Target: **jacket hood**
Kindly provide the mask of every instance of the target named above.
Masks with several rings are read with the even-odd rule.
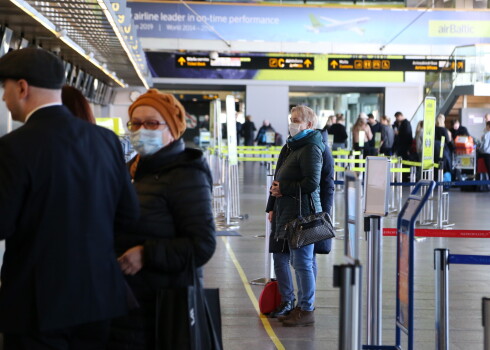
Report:
[[[320,148],[322,152],[324,151],[325,147],[321,133],[317,130],[314,130],[314,131],[308,134],[304,137],[298,140],[291,140],[289,139],[287,144],[288,146],[291,150],[295,150],[300,148],[308,144],[312,144],[316,145]]]

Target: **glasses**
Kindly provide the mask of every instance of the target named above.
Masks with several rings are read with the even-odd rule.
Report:
[[[147,120],[143,122],[139,122],[135,121],[133,122],[129,121],[127,124],[128,129],[131,131],[135,131],[139,130],[143,125],[145,129],[151,130],[155,130],[158,129],[160,125],[168,125],[164,122],[160,122],[156,120]]]

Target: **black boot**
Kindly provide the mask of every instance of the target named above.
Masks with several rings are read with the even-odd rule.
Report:
[[[289,314],[294,307],[295,299],[291,301],[281,302],[281,303],[274,311],[270,313],[268,317],[271,318],[276,318],[279,316],[285,316]]]

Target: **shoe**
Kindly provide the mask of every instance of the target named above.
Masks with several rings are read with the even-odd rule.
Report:
[[[290,317],[283,321],[283,326],[290,327],[300,327],[309,326],[315,323],[314,312],[315,311],[305,311],[300,309],[299,312],[294,313],[294,315]]]
[[[291,300],[293,301],[289,301],[283,302],[272,312],[267,316],[270,318],[276,318],[279,316],[284,316],[289,314],[294,307],[294,304],[295,300]]]
[[[299,306],[297,306],[286,315],[278,316],[277,319],[281,322],[282,322],[291,317],[296,313],[300,311],[301,310]]]

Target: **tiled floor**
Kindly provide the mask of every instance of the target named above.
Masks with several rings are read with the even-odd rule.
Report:
[[[264,239],[256,236],[264,234],[265,218],[264,212],[266,195],[265,180],[265,167],[257,163],[240,164],[240,191],[241,214],[248,214],[248,219],[241,222],[239,231],[242,236],[219,238],[216,252],[213,258],[207,265],[205,272],[205,286],[220,288],[222,313],[224,346],[225,350],[262,349],[273,349],[278,348],[307,350],[312,349],[338,349],[338,338],[339,290],[332,286],[333,265],[343,263],[343,240],[335,239],[331,254],[318,256],[319,269],[316,299],[316,323],[314,327],[298,328],[285,328],[275,320],[263,323],[258,314],[242,280],[230,253],[235,255],[239,265],[243,270],[245,280],[249,281],[264,276]],[[481,297],[490,295],[490,266],[453,265],[450,269],[450,350],[483,349],[483,329],[481,323]],[[434,285],[433,248],[448,248],[452,253],[490,255],[490,240],[470,238],[427,238],[416,243],[415,292],[415,350],[435,350],[434,311]],[[450,221],[456,223],[455,228],[490,230],[490,193],[467,193],[454,188],[450,193]],[[395,237],[383,237],[383,345],[393,345],[395,341],[395,270],[396,254]],[[338,193],[336,199],[338,211],[337,219],[342,225],[343,199],[342,194]],[[384,220],[384,227],[396,227],[396,216],[390,216]],[[366,243],[363,239],[360,244],[362,264],[366,263]],[[258,299],[262,286],[250,286],[254,298]],[[266,328],[269,323],[272,328],[268,335]],[[365,344],[365,332],[362,337]],[[274,335],[278,339],[273,343]]]

